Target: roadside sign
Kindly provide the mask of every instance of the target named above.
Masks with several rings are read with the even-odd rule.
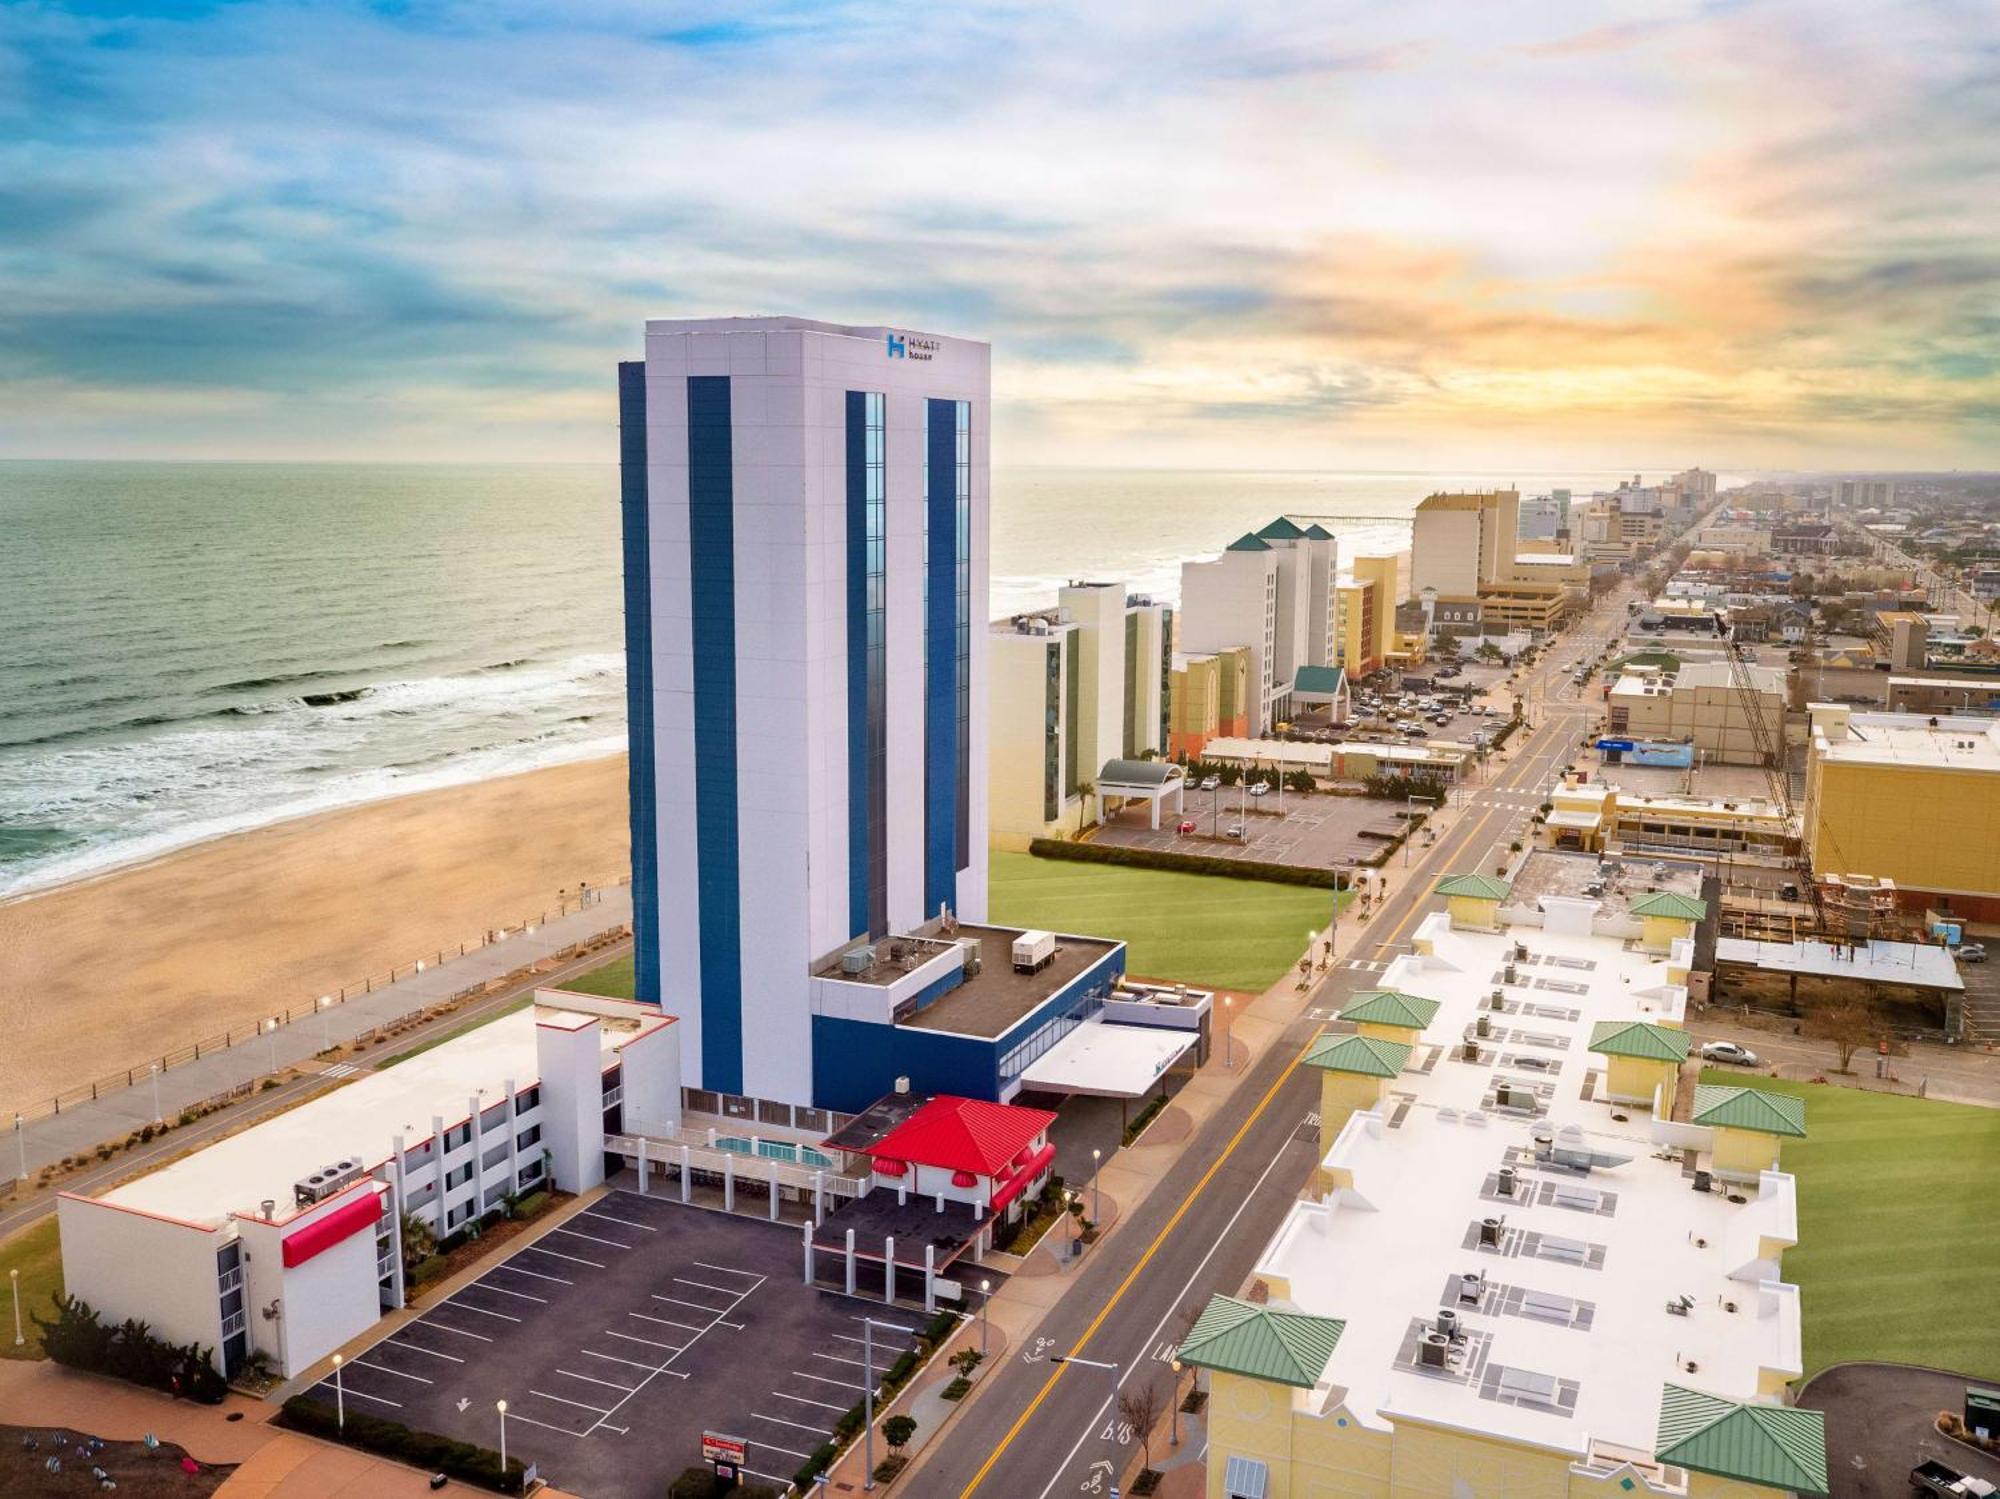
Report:
[[[747,1439],[712,1431],[704,1431],[702,1437],[701,1454],[704,1461],[716,1465],[718,1476],[734,1476],[721,1472],[722,1466],[739,1467],[747,1460]]]

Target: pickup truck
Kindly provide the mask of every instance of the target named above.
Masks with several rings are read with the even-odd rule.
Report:
[[[1965,1475],[1936,1460],[1927,1460],[1910,1471],[1909,1479],[1913,1493],[1934,1495],[1941,1499],[1989,1499],[1995,1492],[1995,1484]]]

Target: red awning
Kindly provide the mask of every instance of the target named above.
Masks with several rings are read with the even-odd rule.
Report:
[[[284,1237],[281,1242],[282,1262],[286,1268],[296,1267],[359,1232],[372,1228],[382,1216],[381,1194],[371,1188],[355,1199]]]
[[[873,1162],[873,1168],[876,1173],[888,1176],[901,1176],[907,1173],[907,1162],[898,1159],[878,1158]]]
[[[965,1170],[958,1170],[953,1173],[952,1180],[954,1186],[962,1188],[969,1188],[976,1185],[978,1178],[973,1172]]]
[[[1055,1145],[1051,1142],[1031,1156],[1027,1165],[994,1192],[989,1205],[994,1213],[1002,1211],[1026,1190],[1029,1185],[1052,1163],[1056,1153]]]

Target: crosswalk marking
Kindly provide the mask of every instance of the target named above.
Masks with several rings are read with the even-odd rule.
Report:
[[[326,1066],[322,1071],[322,1076],[328,1078],[343,1078],[359,1074],[363,1069],[358,1065],[350,1063],[337,1063]]]

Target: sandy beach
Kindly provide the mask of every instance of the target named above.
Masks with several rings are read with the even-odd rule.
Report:
[[[0,1116],[168,1049],[234,1027],[427,953],[476,939],[483,931],[555,905],[560,889],[615,882],[629,873],[625,759],[620,755],[333,811],[197,846],[148,863],[0,906]]]

